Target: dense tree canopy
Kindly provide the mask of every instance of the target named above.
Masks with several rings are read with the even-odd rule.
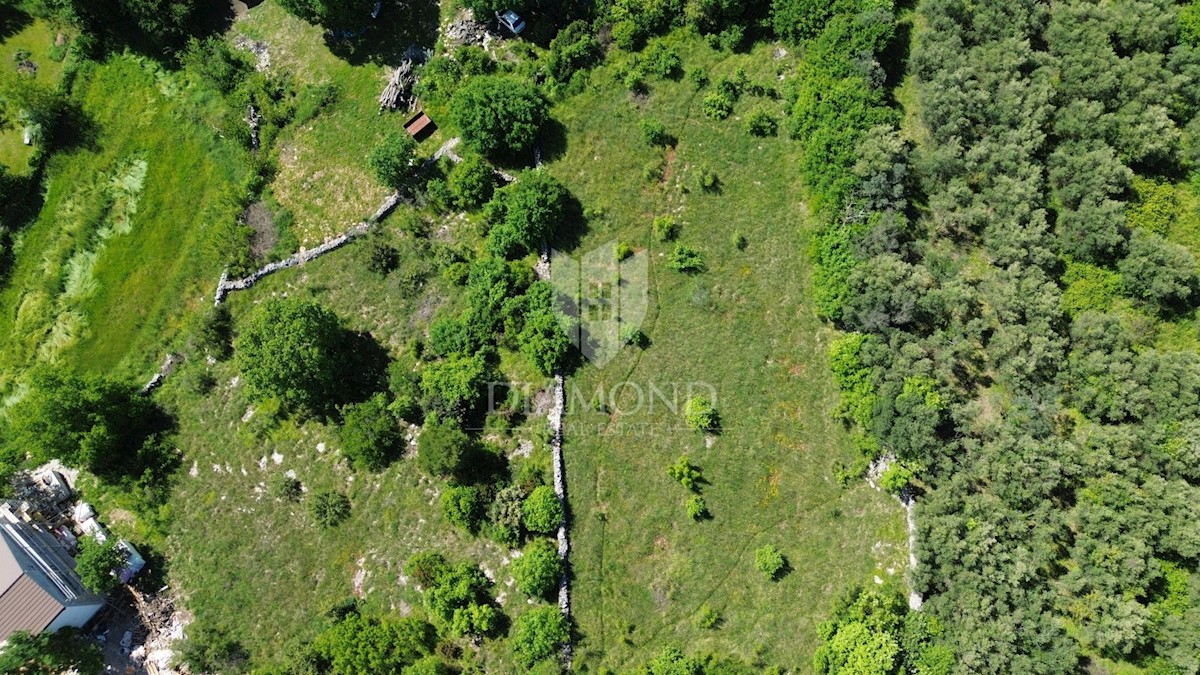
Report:
[[[315,302],[296,298],[267,300],[244,320],[235,341],[235,357],[248,389],[253,396],[278,398],[284,404],[299,411],[318,414],[327,412],[335,400],[339,385],[344,379],[342,359],[343,332],[338,319],[332,312]]]
[[[461,131],[466,146],[488,157],[521,156],[531,151],[542,126],[548,118],[546,103],[537,88],[525,81],[508,76],[471,77],[454,95],[451,105],[453,120]]]
[[[104,666],[103,655],[97,643],[82,636],[73,628],[66,628],[53,632],[44,632],[34,637],[24,631],[19,631],[7,637],[4,649],[0,653],[0,673],[26,673],[30,675],[54,675],[73,670],[83,674],[102,673]]]
[[[93,375],[79,376],[58,369],[42,368],[31,373],[28,393],[8,410],[7,454],[12,462],[19,462],[27,452],[32,460],[39,463],[56,458],[70,465],[83,467],[109,481],[125,476],[138,476],[146,469],[162,469],[164,459],[150,437],[162,414],[150,400],[139,395],[134,387],[107,378]]]

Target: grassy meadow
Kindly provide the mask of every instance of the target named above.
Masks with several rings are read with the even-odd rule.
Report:
[[[70,93],[88,124],[76,146],[52,154],[45,171],[45,201],[38,219],[17,235],[14,247],[16,262],[0,296],[5,311],[0,317],[0,387],[10,389],[22,371],[38,361],[63,361],[85,369],[143,378],[158,367],[164,343],[179,332],[183,316],[210,295],[221,265],[205,252],[206,227],[237,216],[234,197],[247,172],[245,151],[218,136],[212,125],[220,113],[216,103],[179,73],[169,73],[148,61],[134,56],[116,56],[104,63],[84,65]]]
[[[751,137],[743,122],[749,113],[761,109],[781,118],[781,102],[743,94],[730,118],[716,122],[701,113],[702,91],[686,81],[650,80],[648,95],[634,95],[617,83],[613,65],[594,72],[587,92],[556,105],[555,116],[565,127],[566,149],[547,169],[563,180],[591,214],[579,251],[619,240],[650,256],[650,312],[642,327],[651,344],[643,351],[630,347],[602,368],[584,367],[568,383],[586,400],[602,389],[609,405],[602,413],[578,402],[568,414],[565,450],[573,516],[574,613],[581,636],[577,664],[625,670],[671,644],[692,651],[715,650],[807,672],[818,625],[835,594],[851,583],[869,583],[874,575],[902,584],[906,549],[902,511],[892,499],[861,484],[841,489],[833,478],[833,463],[854,458],[849,437],[830,416],[838,397],[825,360],[832,331],[814,315],[806,255],[810,225],[798,180],[796,144],[782,137]],[[744,68],[751,82],[771,82],[794,62],[775,59],[767,45],[748,55],[721,55],[692,39],[680,44],[685,69],[704,69],[713,83]],[[688,383],[709,383],[715,391],[723,429],[711,437],[685,428],[682,416],[663,405],[638,407],[637,392],[679,383],[681,409]],[[678,241],[703,252],[708,270],[692,276],[673,271],[664,263],[675,243],[659,242],[650,231],[653,217],[672,214],[681,225]],[[666,468],[684,453],[703,471],[702,493],[713,519],[694,523],[685,512],[686,490],[667,476]],[[769,542],[783,550],[792,570],[774,583],[753,567],[754,549]],[[679,142],[665,151],[645,144],[638,124],[647,117],[660,120]],[[720,613],[723,621],[715,631],[695,627],[695,619],[704,604]],[[702,170],[716,171],[720,190],[706,193],[697,184]],[[665,160],[663,179],[645,179],[644,166]],[[744,251],[731,240],[737,232],[748,240]]]

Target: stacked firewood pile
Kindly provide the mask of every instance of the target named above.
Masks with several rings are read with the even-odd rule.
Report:
[[[416,99],[413,93],[413,89],[416,79],[413,69],[413,61],[406,58],[397,69],[393,70],[384,89],[379,98],[380,111],[402,109],[406,111],[412,111],[416,103]]]

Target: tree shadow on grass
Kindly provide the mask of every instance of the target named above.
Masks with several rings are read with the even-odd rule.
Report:
[[[390,358],[385,348],[368,332],[345,331],[343,338],[343,363],[345,367],[345,376],[336,393],[339,404],[361,403],[369,398],[375,393],[386,389],[388,365]]]
[[[569,145],[568,135],[565,125],[553,118],[549,118],[542,126],[539,135],[539,142],[541,150],[542,162],[556,161],[566,155]]]
[[[423,2],[400,3],[396,2],[384,2],[378,17],[365,25],[357,35],[341,35],[329,31],[325,32],[325,42],[331,52],[351,65],[361,65],[375,63],[395,66],[401,63],[411,48],[432,49],[439,34],[439,11],[437,3]]]
[[[4,40],[18,33],[32,23],[33,19],[30,15],[16,7],[8,6],[0,6],[0,40]],[[11,55],[7,54],[1,55],[6,59]]]

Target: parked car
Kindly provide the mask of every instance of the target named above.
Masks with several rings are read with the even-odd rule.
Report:
[[[508,9],[497,14],[497,18],[501,26],[510,32],[514,36],[518,35],[526,28],[526,22],[515,11]]]

